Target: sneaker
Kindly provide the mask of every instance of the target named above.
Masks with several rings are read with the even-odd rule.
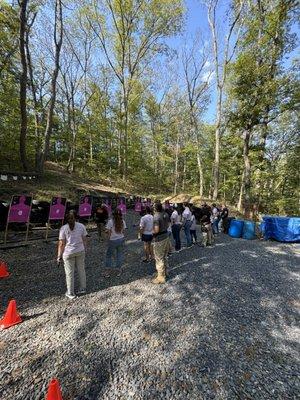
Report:
[[[85,294],[86,294],[86,290],[84,289],[83,290],[79,290],[78,293],[78,294],[82,294],[80,295]]]
[[[76,295],[72,295],[67,293],[64,295],[69,299],[74,300],[76,297]]]

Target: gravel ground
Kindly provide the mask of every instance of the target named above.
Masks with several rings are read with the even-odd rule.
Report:
[[[166,285],[156,286],[149,282],[155,266],[141,263],[142,245],[135,239],[134,216],[128,215],[127,253],[125,270],[120,278],[105,279],[102,275],[105,245],[98,243],[96,233],[92,234],[87,263],[88,294],[73,301],[64,298],[65,286],[63,269],[58,269],[54,263],[56,243],[36,243],[24,248],[9,250],[0,254],[9,262],[11,277],[0,281],[1,311],[3,315],[9,299],[15,298],[24,323],[0,332],[0,398],[4,400],[44,399],[48,383],[53,376],[60,380],[64,400],[103,399],[165,399],[297,399],[300,393],[299,332],[299,245],[289,245],[273,242],[237,240],[220,234],[214,247],[206,248],[195,246],[170,257],[170,278]]]

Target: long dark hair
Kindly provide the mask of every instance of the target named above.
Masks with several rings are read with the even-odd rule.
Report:
[[[123,229],[123,221],[122,214],[121,210],[117,209],[115,211],[114,209],[113,216],[114,228],[116,233],[121,233]]]
[[[72,231],[74,230],[76,219],[76,215],[74,211],[70,211],[67,216],[66,219],[70,229]]]

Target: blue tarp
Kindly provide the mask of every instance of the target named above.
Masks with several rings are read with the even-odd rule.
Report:
[[[300,242],[300,217],[271,217],[267,216],[263,217],[263,221],[261,225],[261,230],[265,240],[273,239],[282,242]]]

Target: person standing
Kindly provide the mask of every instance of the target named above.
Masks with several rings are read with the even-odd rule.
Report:
[[[141,217],[140,224],[140,228],[141,240],[143,241],[144,245],[145,257],[142,262],[148,262],[152,260],[154,258],[153,253],[152,243],[153,237],[153,216],[151,213],[151,208],[148,206],[146,206],[146,213],[145,215]]]
[[[99,239],[101,242],[104,238],[103,235],[105,231],[105,226],[107,223],[108,217],[108,213],[107,209],[105,205],[101,205],[101,206],[96,208],[96,210],[94,214],[94,219],[96,223]]]
[[[221,215],[223,230],[223,232],[227,234],[228,232],[228,219],[229,211],[225,203],[224,202],[222,209]]]
[[[105,263],[107,271],[106,277],[110,277],[110,273],[112,272],[112,257],[115,256],[116,260],[116,264],[117,276],[120,276],[123,262],[124,255],[124,251],[125,237],[124,232],[126,228],[126,224],[123,218],[122,213],[120,209],[116,209],[113,213],[112,218],[108,220],[106,227],[108,234],[108,245],[106,255],[106,261]]]
[[[213,231],[213,234],[217,235],[219,232],[218,226],[219,224],[219,214],[220,214],[218,209],[216,205],[217,204],[212,204],[212,215],[211,219]]]
[[[203,215],[203,216],[200,221],[201,225],[201,229],[203,237],[203,241],[202,243],[204,247],[211,246],[212,244],[213,238],[212,229],[211,220],[209,215]]]
[[[164,211],[161,203],[155,203],[155,211],[153,223],[153,233],[154,241],[153,248],[156,266],[157,273],[157,277],[151,281],[155,284],[164,284],[166,281],[166,276],[168,265],[168,259],[167,259],[170,246],[169,242],[168,229],[170,221],[168,214]]]
[[[181,244],[180,233],[182,225],[181,224],[177,206],[173,206],[173,211],[171,215],[171,225],[172,233],[175,243],[175,251],[180,251],[181,249]]]
[[[190,231],[192,223],[192,214],[190,209],[188,203],[185,203],[185,208],[182,215],[183,221],[183,226],[186,238],[187,243],[187,247],[191,247],[192,245],[192,240]]]
[[[195,211],[193,210],[192,212],[191,223],[192,221],[190,231],[192,241],[195,245],[197,243],[197,239],[196,226],[196,222]]]
[[[75,269],[77,269],[79,278],[79,289],[78,294],[82,294],[86,293],[85,257],[87,242],[87,232],[84,225],[76,221],[74,212],[70,212],[67,216],[67,223],[60,228],[59,237],[57,261],[59,265],[63,259],[65,269],[67,290],[66,295],[69,299],[75,299],[76,297],[74,290],[74,281]]]

